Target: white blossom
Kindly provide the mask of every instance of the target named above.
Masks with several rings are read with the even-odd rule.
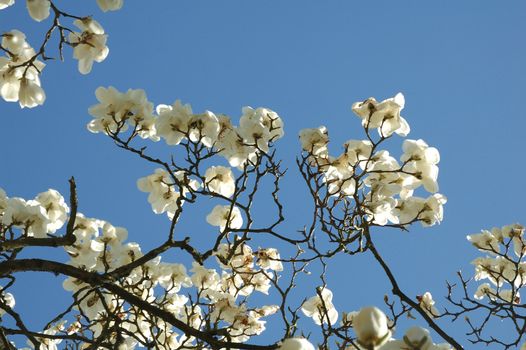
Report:
[[[274,142],[284,135],[283,126],[283,122],[276,112],[266,108],[261,108],[254,109],[250,107],[244,107],[242,110],[243,114],[240,120],[239,134],[247,144],[256,146],[265,153],[269,151],[269,142]]]
[[[44,209],[47,215],[49,222],[47,226],[47,231],[50,233],[54,233],[63,226],[66,221],[68,217],[69,209],[62,195],[57,191],[50,188],[48,191],[38,194],[35,199]]]
[[[221,155],[227,159],[231,166],[236,167],[241,170],[247,165],[254,163],[257,158],[257,152],[255,147],[250,145],[245,142],[242,136],[240,136],[238,129],[232,127],[224,130],[219,136],[218,142],[216,146],[219,150]]]
[[[0,190],[0,219],[8,205],[8,198],[5,192],[1,187]]]
[[[379,309],[375,307],[364,307],[352,318],[352,326],[356,334],[358,343],[363,346],[368,348],[372,346],[377,347],[382,345],[389,340],[391,333],[388,327],[388,321],[386,315]]]
[[[243,223],[243,219],[240,211],[238,207],[234,206],[226,205],[224,206],[220,205],[216,205],[213,209],[211,213],[206,217],[206,221],[213,226],[219,226],[221,231],[225,231],[225,228],[233,229],[237,229],[241,228]]]
[[[308,339],[298,337],[296,338],[288,338],[283,341],[278,349],[279,350],[315,350],[314,346],[307,340]]]
[[[219,132],[219,123],[218,119],[213,112],[206,111],[201,114],[196,114],[192,115],[188,121],[188,136],[190,141],[195,142],[200,142],[207,147],[211,147],[216,143]]]
[[[327,128],[324,126],[319,126],[321,127],[310,129],[302,129],[299,133],[299,137],[302,148],[305,151],[316,157],[321,157],[326,158],[328,155],[328,149],[327,147],[329,140]]]
[[[1,293],[0,298],[5,305],[6,303],[6,306],[12,309],[15,305],[15,299],[12,293]],[[6,313],[6,312],[7,311],[0,307],[0,317]]]
[[[21,198],[12,197],[7,200],[7,206],[2,217],[1,223],[8,226],[11,225],[20,229],[23,229],[28,236],[33,236],[37,238],[44,238],[48,232],[49,219],[44,208],[36,201],[32,200],[26,201]]]
[[[372,153],[372,148],[373,146],[371,142],[367,140],[348,140],[344,145],[345,152],[348,161],[350,165],[354,166],[358,163],[363,170],[367,164],[367,160],[371,157]]]
[[[468,241],[480,250],[492,253],[493,252],[499,252],[500,248],[498,239],[494,236],[492,232],[487,230],[482,230],[482,232],[478,234],[473,234],[467,236]]]
[[[136,182],[140,191],[149,193],[148,200],[152,207],[152,209],[157,215],[166,212],[171,220],[184,201],[181,197],[181,190],[184,197],[188,192],[197,190],[200,186],[199,182],[193,179],[189,179],[183,171],[178,171],[173,175],[177,181],[174,181],[172,175],[165,170],[160,168],[155,170],[154,174],[141,178]]]
[[[191,106],[188,104],[183,105],[178,99],[173,105],[158,105],[156,109],[158,116],[156,120],[157,135],[166,140],[167,145],[177,145],[183,140],[188,132],[188,123],[192,114]]]
[[[236,186],[234,176],[230,168],[221,166],[212,166],[206,170],[205,177],[205,187],[211,192],[219,194],[225,197],[230,197],[234,194]]]
[[[333,293],[328,288],[324,287],[325,288],[319,288],[318,290],[321,295],[317,294],[316,296],[312,297],[304,302],[301,307],[302,312],[307,316],[312,318],[317,325],[321,325],[323,323],[330,323],[331,325],[335,325],[337,321],[338,317],[338,313],[332,302]]]
[[[401,158],[401,161],[405,163],[404,170],[414,175],[416,179],[411,179],[411,185],[414,189],[422,183],[424,187],[429,193],[434,193],[438,191],[438,185],[437,181],[439,169],[437,165],[440,159],[439,153],[437,149],[433,147],[429,147],[422,139],[418,140],[404,140],[403,147],[404,153]]]
[[[411,349],[426,350],[451,350],[452,348],[448,343],[437,344],[433,343],[429,330],[419,327],[410,327],[406,332],[402,340],[398,340],[392,339],[378,349],[385,350],[407,350]]]
[[[103,12],[112,11],[118,10],[122,8],[124,0],[97,0],[97,3],[100,8]]]
[[[431,226],[441,222],[443,219],[443,205],[447,202],[447,198],[443,195],[438,193],[435,193],[427,198],[424,205],[424,210],[419,217],[423,226]]]
[[[101,25],[90,17],[87,17],[75,20],[74,23],[82,32],[73,32],[69,34],[69,41],[74,48],[73,53],[73,57],[78,60],[78,69],[81,74],[87,74],[91,72],[93,62],[102,62],[107,56],[109,52],[109,48],[106,45],[107,37]]]
[[[220,278],[215,269],[207,269],[201,265],[196,262],[193,262],[191,271],[192,273],[191,280],[194,286],[198,288],[204,290],[209,289],[216,290],[220,281]]]
[[[0,57],[0,95],[5,101],[12,102],[18,101],[22,108],[27,107],[32,108],[44,103],[45,99],[45,94],[42,88],[39,75],[45,67],[44,63],[36,59],[36,52],[25,40],[25,34],[17,30],[13,30],[2,35],[2,46],[11,53],[8,57]]]
[[[283,265],[280,260],[280,256],[278,250],[274,248],[269,248],[261,249],[261,248],[256,252],[257,260],[257,264],[263,269],[270,269],[276,271],[283,271]]]
[[[432,319],[440,314],[438,310],[435,306],[435,302],[430,292],[425,292],[422,296],[418,296],[417,299],[418,299],[420,308],[426,312]]]
[[[30,15],[34,20],[39,22],[49,17],[50,13],[50,9],[51,5],[49,0],[26,0],[26,4]]]
[[[410,128],[406,120],[400,115],[400,111],[404,108],[405,102],[403,94],[399,93],[393,98],[387,99],[381,102],[378,102],[372,97],[362,102],[353,103],[352,109],[355,114],[362,119],[362,124],[366,129],[377,128],[381,137],[389,137],[395,132],[401,136],[405,136],[409,133]]]
[[[136,134],[144,139],[148,138],[153,141],[157,141],[160,139],[156,132],[155,119],[153,112],[153,104],[148,100],[145,92],[141,89],[129,89],[126,93],[122,93],[112,87],[105,88],[100,87],[95,91],[96,96],[100,103],[89,108],[89,112],[94,118],[88,125],[88,130],[94,133],[102,132],[106,134],[111,133],[123,132],[127,130],[129,126],[133,127]]]
[[[0,0],[0,10],[1,10],[13,5],[15,2],[15,0]]]
[[[38,81],[32,80],[26,77],[22,77],[20,81],[19,96],[18,94],[19,103],[22,108],[26,107],[31,108],[38,106],[43,104],[46,98],[45,92],[40,86]]]

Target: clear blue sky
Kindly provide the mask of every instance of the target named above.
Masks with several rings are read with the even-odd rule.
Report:
[[[0,185],[9,195],[30,198],[51,187],[67,194],[67,179],[74,174],[78,183],[80,212],[129,228],[130,240],[141,242],[145,248],[157,244],[169,221],[152,213],[144,195],[136,189],[135,181],[155,168],[117,149],[107,137],[90,134],[84,126],[90,119],[86,109],[96,102],[93,91],[99,86],[113,85],[119,89],[143,88],[153,103],[172,103],[176,98],[192,104],[194,111],[210,110],[239,118],[241,106],[266,106],[278,112],[285,122],[285,136],[278,144],[279,154],[289,169],[282,196],[289,209],[285,211],[287,219],[281,231],[293,233],[306,223],[301,219],[311,209],[305,204],[306,193],[293,162],[299,151],[297,132],[304,127],[328,126],[332,153],[337,155],[344,140],[362,138],[359,119],[350,112],[351,103],[373,96],[381,100],[402,91],[407,99],[403,115],[411,126],[410,139],[422,138],[441,152],[439,190],[448,197],[443,224],[427,230],[416,227],[409,233],[384,230],[377,233],[379,245],[409,296],[431,291],[440,306],[446,293],[445,279],[454,280],[458,268],[471,275],[470,261],[479,254],[466,242],[465,235],[484,229],[525,220],[524,152],[526,64],[526,3],[519,1],[322,1],[126,1],[123,10],[104,14],[89,0],[70,11],[78,15],[93,14],[109,33],[110,56],[87,76],[79,75],[70,49],[65,49],[65,63],[49,62],[41,78],[48,97],[44,107],[20,110],[17,104],[0,103],[1,158]],[[351,311],[370,304],[381,305],[388,286],[384,277],[367,256],[337,259],[330,266],[328,278],[339,311]],[[61,290],[62,277],[33,275],[20,277],[21,287],[16,294],[18,312],[35,314],[30,323],[36,328],[46,320],[55,302],[63,306],[69,299]],[[49,22],[35,23],[29,18],[22,0],[16,6],[0,12],[0,33],[15,28],[25,31],[32,45],[37,46]],[[314,295],[313,286],[305,279],[299,297]],[[203,225],[192,236],[214,235],[209,226]],[[456,327],[445,327],[460,336],[466,328],[460,321]],[[193,219],[204,221],[205,210],[195,212]],[[397,155],[401,139],[391,143]],[[62,1],[58,3],[66,9],[72,2]],[[62,259],[56,252],[51,255],[41,255]],[[177,261],[175,253],[166,260]]]

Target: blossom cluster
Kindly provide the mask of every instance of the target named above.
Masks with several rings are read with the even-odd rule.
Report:
[[[162,262],[160,256],[145,261],[114,282],[118,286],[160,309],[165,310],[195,329],[204,329],[210,322],[227,330],[226,341],[243,342],[265,330],[265,317],[272,315],[279,309],[277,305],[249,306],[248,297],[255,292],[268,294],[276,273],[283,270],[279,252],[274,248],[261,248],[254,250],[246,243],[231,245],[223,243],[216,250],[217,268],[207,267],[194,261],[189,273],[183,264]],[[71,292],[75,300],[74,308],[86,321],[78,320],[66,327],[66,319],[43,331],[45,335],[62,334],[80,334],[90,330],[96,338],[109,327],[121,327],[123,331],[118,340],[116,335],[112,340],[119,343],[119,349],[127,350],[156,339],[159,349],[194,348],[195,339],[189,335],[181,334],[170,324],[154,317],[146,311],[128,303],[111,292],[94,288],[84,281],[69,276],[63,283],[64,289]],[[68,264],[84,271],[109,274],[134,262],[144,256],[139,243],[127,242],[128,233],[125,228],[117,227],[106,221],[87,217],[77,212],[73,227],[74,243],[63,247],[70,258]],[[59,192],[51,190],[41,193],[33,200],[10,198],[0,188],[0,229],[4,232],[9,229],[18,229],[26,236],[41,238],[60,229],[68,219],[69,209]],[[55,349],[62,339],[42,338],[42,350]],[[1,301],[9,308],[16,306],[13,294],[1,292]],[[110,313],[118,316],[118,321],[107,321]],[[191,298],[192,289],[196,296]]]
[[[109,50],[106,44],[107,35],[101,25],[91,17],[81,17],[70,15],[61,11],[49,0],[26,0],[27,9],[31,18],[38,22],[45,21],[50,15],[52,9],[55,14],[55,19],[52,27],[47,33],[42,46],[37,53],[27,42],[25,34],[16,29],[1,34],[2,40],[0,46],[0,51],[4,52],[6,56],[0,57],[0,96],[7,102],[18,102],[22,108],[26,107],[32,108],[45,103],[46,95],[41,85],[40,76],[45,65],[38,57],[46,59],[45,47],[53,30],[58,27],[60,32],[60,39],[59,50],[62,58],[62,46],[65,44],[73,47],[73,57],[78,60],[78,69],[81,74],[87,74],[91,71],[93,62],[101,62],[107,57]],[[102,11],[111,11],[120,9],[123,5],[123,0],[96,0]],[[80,32],[73,31],[57,21],[59,16],[75,18],[73,24],[79,28]],[[0,0],[0,10],[4,9],[15,4],[15,0]],[[65,32],[70,32],[66,40]]]
[[[44,20],[48,18],[50,14],[51,4],[50,0],[26,0],[26,4],[28,11],[30,15],[34,20],[39,22]],[[122,8],[124,0],[96,0],[99,7],[103,12],[112,11],[118,10]],[[0,0],[0,10],[4,9],[15,4],[15,0]]]
[[[33,59],[35,56],[35,50],[27,43],[25,34],[15,29],[11,31],[3,34],[1,45],[6,50],[6,56],[0,57],[0,94],[5,101],[12,102],[18,101],[22,108],[26,107],[31,108],[44,103],[46,96],[44,91],[41,86],[40,75],[46,64],[37,59]],[[23,63],[32,60],[30,66]]]
[[[525,228],[519,224],[513,224],[504,226],[500,228],[495,227],[490,230],[483,230],[477,234],[468,235],[467,238],[478,250],[487,254],[486,256],[476,258],[471,262],[475,267],[475,280],[487,280],[491,283],[484,283],[480,285],[475,293],[474,297],[480,300],[488,297],[492,302],[520,304],[520,294],[519,289],[526,285],[526,263],[524,260],[526,253],[526,242],[524,236]]]
[[[96,133],[100,132],[114,136],[133,127],[133,136],[138,135],[142,138],[154,141],[162,139],[169,145],[177,145],[186,140],[193,143],[200,143],[206,147],[215,149],[221,155],[228,160],[231,166],[241,169],[246,165],[250,165],[260,152],[268,152],[270,144],[284,135],[282,119],[273,111],[266,108],[259,108],[243,107],[239,126],[234,126],[227,115],[217,115],[210,111],[194,114],[190,105],[182,103],[178,100],[171,105],[160,104],[156,108],[154,113],[152,103],[147,100],[145,92],[139,89],[130,89],[126,92],[122,93],[112,87],[105,88],[100,87],[95,91],[99,104],[93,106],[88,110],[94,119],[87,125],[90,131]]]
[[[237,248],[228,262],[227,257],[234,248],[222,245],[216,254],[220,269],[206,267],[194,261],[188,274],[184,265],[176,263],[163,263],[159,257],[149,261],[136,268],[119,283],[121,287],[139,296],[144,300],[169,312],[195,329],[202,329],[208,321],[228,329],[228,337],[231,341],[243,342],[265,330],[265,321],[261,319],[278,311],[278,306],[271,305],[254,308],[248,306],[247,297],[256,291],[267,294],[274,271],[282,270],[278,262],[269,265],[268,259],[273,249],[261,249],[256,253],[246,244]],[[75,245],[65,249],[71,257],[70,264],[90,271],[107,272],[128,264],[144,256],[138,243],[124,243],[127,233],[125,229],[116,227],[104,221],[79,217],[75,234],[77,238]],[[139,327],[144,343],[160,336],[153,333],[151,319],[146,311],[134,307],[126,308],[121,300],[110,293],[96,294],[84,283],[70,277],[64,283],[64,288],[72,292],[79,301],[77,305],[78,310],[91,321],[89,328],[96,336],[102,333],[105,316],[108,312],[119,314],[124,328],[128,331],[135,333]],[[188,335],[178,334],[169,324],[159,321],[155,326],[169,331],[165,336],[170,340],[166,342],[160,341],[161,349],[168,349],[178,346],[191,347],[194,339]],[[134,349],[138,344],[137,339],[128,337],[125,349]],[[195,287],[199,304],[191,303],[189,287]],[[279,260],[279,253],[273,255]]]
[[[359,191],[363,191],[364,199],[361,207],[368,215],[370,222],[382,226],[387,224],[406,225],[418,220],[425,226],[431,226],[441,221],[443,217],[443,206],[446,202],[446,197],[438,193],[438,165],[440,158],[438,150],[422,140],[405,140],[402,145],[403,153],[399,161],[386,150],[379,150],[378,146],[394,133],[405,137],[409,132],[409,124],[399,115],[404,106],[404,96],[399,93],[395,97],[379,102],[372,98],[354,104],[352,109],[361,120],[368,138],[364,140],[350,140],[344,143],[344,152],[336,157],[329,155],[328,145],[329,141],[328,131],[325,126],[300,130],[299,137],[303,151],[308,155],[311,166],[316,167],[323,175],[329,196],[346,197],[356,201],[359,197]],[[421,187],[430,194],[426,199],[413,194]],[[379,141],[374,141],[369,132],[373,128],[377,129],[380,136]]]
[[[74,23],[82,32],[70,32],[69,37],[69,43],[73,48],[73,57],[78,60],[78,69],[81,74],[87,74],[91,72],[93,62],[102,62],[107,56],[109,52],[109,49],[106,45],[107,37],[102,26],[96,21],[90,17],[83,17],[85,18],[75,20]]]
[[[17,197],[8,197],[3,189],[0,188],[0,227],[3,231],[8,228],[20,230],[23,237],[28,237],[45,238],[49,234],[53,234],[63,226],[67,219],[69,209],[61,194],[55,190],[51,189],[45,192],[39,194],[32,200],[27,200]]]
[[[272,143],[284,135],[283,122],[276,112],[266,108],[258,108],[244,107],[238,126],[234,126],[228,116],[216,114],[210,111],[194,114],[190,105],[181,103],[178,99],[173,105],[158,105],[154,111],[153,104],[148,100],[144,91],[139,89],[131,89],[123,93],[112,87],[100,87],[95,91],[99,103],[89,108],[89,113],[94,117],[88,124],[88,130],[94,133],[103,133],[115,138],[121,133],[132,129],[130,139],[136,136],[153,141],[163,140],[169,145],[178,145],[184,142],[205,147],[213,154],[218,154],[226,158],[230,165],[242,170],[254,164],[258,156],[267,152]],[[225,199],[231,199],[236,194],[236,181],[232,168],[224,166],[210,166],[203,175],[182,170],[158,169],[153,173],[138,180],[137,185],[140,190],[148,193],[148,200],[156,214],[166,213],[171,220],[185,201],[186,195],[194,193],[199,190],[204,194]],[[206,219],[209,224],[216,226],[222,231],[226,229],[241,229],[243,222],[243,216],[241,211],[233,202],[227,205],[216,205]]]

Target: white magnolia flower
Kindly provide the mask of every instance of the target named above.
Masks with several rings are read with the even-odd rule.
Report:
[[[183,287],[192,287],[192,282],[190,278],[187,274],[185,266],[181,264],[176,264],[160,263],[157,268],[156,271],[152,277],[152,279],[157,281],[163,288],[167,289],[171,293],[176,293]]]
[[[19,98],[19,103],[22,108],[26,107],[31,108],[38,106],[43,104],[46,98],[45,92],[40,86],[38,81],[32,80],[26,77],[22,77],[20,81],[20,86],[18,100]]]
[[[229,329],[229,333],[232,338],[232,341],[239,342],[243,342],[248,340],[252,336],[258,335],[262,333],[265,329],[265,321],[259,320],[262,316],[254,311],[249,311],[248,313],[239,315],[236,317],[232,325]]]
[[[419,217],[423,226],[431,226],[441,222],[443,218],[443,205],[447,202],[447,198],[443,195],[438,193],[435,193],[426,199],[424,207],[425,209]]]
[[[232,255],[233,246],[229,244],[224,243],[220,244],[215,254],[220,265],[222,269],[227,270],[232,269],[238,272],[247,271],[251,272],[253,270],[254,262],[253,264],[254,256],[253,251],[251,247],[247,244],[242,244],[238,245]]]
[[[218,205],[213,208],[211,213],[206,217],[208,223],[213,226],[219,226],[222,232],[227,227],[230,229],[237,229],[242,228],[243,220],[240,209],[235,206],[231,207],[230,205],[221,206],[223,205]]]
[[[48,191],[38,194],[35,199],[45,210],[49,220],[47,227],[47,231],[50,233],[54,233],[63,226],[66,221],[68,217],[69,209],[62,195],[57,191],[50,188]]]
[[[452,348],[448,343],[437,344],[433,343],[431,336],[428,330],[420,327],[413,327],[407,330],[402,340],[396,340],[392,339],[378,349],[385,350],[408,350],[412,349],[425,350],[451,350]]]
[[[477,248],[482,251],[493,253],[500,251],[500,248],[498,238],[494,236],[492,232],[487,230],[482,230],[482,232],[478,234],[468,235],[466,236],[468,240]]]
[[[100,8],[103,12],[112,11],[118,10],[122,8],[124,0],[97,0],[97,3]]]
[[[49,219],[45,210],[38,202],[33,200],[25,201],[24,199],[15,197],[7,199],[7,206],[1,219],[1,223],[7,226],[12,225],[17,228],[23,229],[28,236],[33,236],[37,238],[42,238],[46,237],[48,230]]]
[[[74,24],[82,31],[81,33],[73,32],[69,34],[69,42],[74,47],[73,54],[74,58],[79,60],[78,67],[80,74],[86,74],[90,73],[94,61],[97,62],[102,62],[107,56],[109,52],[109,49],[106,45],[107,37],[101,25],[90,17],[84,17],[86,18],[74,20]]]
[[[493,300],[495,299],[495,295],[497,294],[495,289],[493,289],[488,283],[484,283],[480,285],[479,286],[474,294],[474,298],[480,300],[481,300],[486,297],[488,297]]]
[[[128,117],[128,110],[122,106],[129,104],[125,102],[125,95],[113,87],[107,87],[109,88],[98,87],[95,92],[96,97],[99,102],[99,104],[91,106],[88,110],[88,113],[95,118],[87,126],[88,130],[93,133],[103,132],[104,133],[122,131],[127,131],[128,126],[125,122]]]
[[[12,68],[12,61],[6,57],[0,57],[0,95],[5,101],[10,102],[14,102],[18,101],[19,92],[20,88],[20,80],[23,73],[20,69]]]
[[[344,152],[341,156],[335,159],[330,156],[328,164],[323,166],[322,168],[324,172],[324,180],[327,185],[328,191],[330,195],[339,195],[354,196],[356,189],[356,181],[354,177],[354,170],[352,166],[349,162],[345,153]]]
[[[0,10],[1,10],[13,5],[15,2],[15,0],[0,0]]]
[[[218,119],[212,111],[206,111],[201,114],[196,114],[192,115],[188,121],[188,136],[190,141],[195,142],[200,142],[207,147],[212,147],[217,140],[220,128]]]
[[[26,37],[24,33],[23,33],[18,30],[14,29],[8,32],[3,33],[1,43],[3,47],[11,52],[16,54],[20,52],[23,48],[27,47]]]
[[[240,121],[239,133],[247,144],[256,146],[264,152],[268,152],[269,148],[269,142],[274,142],[284,135],[283,126],[283,122],[277,113],[267,108],[261,108],[254,109],[250,107],[244,107],[242,110],[243,114]]]
[[[299,137],[302,148],[305,151],[316,157],[321,157],[326,158],[328,155],[328,149],[327,147],[329,140],[327,128],[325,126],[321,126],[317,128],[307,129],[302,129],[299,133]]]
[[[348,162],[353,166],[358,163],[363,170],[367,164],[367,160],[371,157],[372,153],[372,147],[373,147],[371,142],[367,140],[348,140],[344,145],[345,153],[347,157]]]
[[[419,140],[405,140],[403,144],[404,153],[401,158],[401,161],[405,163],[404,170],[412,174],[416,178],[412,180],[410,185],[413,189],[422,184],[427,191],[431,193],[434,193],[438,191],[438,185],[437,181],[439,169],[437,165],[440,159],[439,151],[434,147],[430,147],[421,139]]]
[[[88,125],[88,130],[94,133],[102,132],[106,134],[127,131],[129,124],[133,127],[136,133],[143,139],[148,138],[155,142],[160,139],[156,131],[155,122],[155,118],[153,114],[153,104],[147,98],[145,91],[141,89],[130,89],[126,92],[122,93],[112,87],[105,88],[100,86],[95,93],[97,98],[100,103],[89,108],[89,112],[94,118]]]
[[[0,95],[5,101],[12,102],[19,101],[22,108],[27,107],[31,108],[42,104],[45,99],[45,94],[40,86],[41,84],[39,75],[46,65],[37,59],[35,50],[26,42],[24,34],[17,30],[13,30],[2,35],[2,47],[6,48],[12,54],[8,57],[0,57]],[[32,65],[25,64],[30,60]]]
[[[50,9],[51,5],[49,0],[26,0],[26,4],[30,15],[34,20],[39,22],[49,17],[50,13]]]
[[[276,271],[283,271],[283,265],[280,260],[280,256],[278,250],[274,248],[270,248],[262,249],[261,248],[256,252],[257,260],[257,265],[264,269],[270,269]]]
[[[372,217],[372,222],[378,225],[383,226],[390,222],[395,224],[399,224],[399,218],[395,215],[395,211],[396,201],[392,198],[388,198],[381,200],[377,200],[369,204],[368,208],[370,212],[370,217]]]
[[[321,299],[319,294],[305,301],[302,305],[301,309],[303,313],[307,316],[312,318],[317,325],[321,325],[323,323],[330,323],[331,325],[335,325],[337,321],[338,317],[338,313],[332,302],[333,293],[328,288],[324,287],[324,288],[318,290],[321,295]]]
[[[205,185],[207,189],[211,192],[219,194],[225,197],[230,197],[234,194],[236,186],[234,176],[230,168],[222,166],[212,166],[206,170],[205,177]]]
[[[220,135],[216,148],[219,149],[221,155],[227,159],[231,166],[236,167],[241,170],[243,170],[244,166],[254,163],[257,158],[257,153],[255,147],[247,144],[239,133],[239,130],[235,128],[225,129]]]
[[[284,340],[281,344],[278,350],[315,350],[314,346],[306,339],[304,338],[298,337],[296,338],[289,338]]]
[[[397,200],[396,206],[393,210],[393,214],[399,219],[399,224],[407,224],[417,219],[420,213],[424,209],[425,203],[425,199],[418,197],[414,197],[412,196],[404,199]]]
[[[426,292],[421,296],[417,296],[417,300],[419,301],[420,308],[424,310],[432,319],[440,314],[438,310],[435,306],[435,302],[430,292]]]
[[[403,94],[399,93],[393,98],[389,98],[381,102],[378,102],[372,97],[362,102],[353,103],[352,109],[362,120],[362,124],[366,129],[377,128],[381,137],[389,137],[395,132],[401,136],[405,136],[409,133],[410,128],[406,120],[400,115],[400,111],[404,108],[405,102]]]
[[[40,344],[39,350],[58,350],[58,349],[57,345],[61,343],[62,339],[58,338],[58,339],[35,337],[39,340]],[[44,331],[43,334],[48,335],[54,335],[61,331],[63,327],[59,326],[61,327],[52,327]],[[32,346],[32,344],[28,339],[28,344]]]
[[[188,131],[188,123],[192,114],[191,106],[188,104],[183,105],[178,99],[173,105],[158,105],[156,109],[158,116],[155,123],[156,123],[157,134],[164,139],[168,145],[178,145],[184,138]]]
[[[4,304],[5,303],[10,309],[14,308],[15,304],[15,300],[14,296],[10,293],[2,293],[0,296],[0,298]],[[0,306],[0,317],[6,313],[6,311],[2,308]]]
[[[222,298],[216,301],[213,305],[214,305],[212,313],[210,315],[211,319],[215,322],[221,320],[231,323],[235,322],[236,317],[246,313],[246,305],[237,305],[235,302],[235,297],[227,294]]]
[[[8,203],[8,198],[5,192],[1,187],[0,189],[0,219],[4,212],[7,207]]]
[[[220,280],[218,273],[213,269],[207,269],[201,265],[194,261],[192,264],[192,268],[190,271],[194,274],[191,276],[191,280],[194,286],[198,288],[203,290],[208,289],[217,290]]]
[[[352,318],[352,326],[356,334],[358,343],[367,348],[373,346],[375,348],[384,344],[389,340],[391,333],[388,327],[388,321],[386,315],[379,309],[375,307],[364,307]]]
[[[424,350],[430,349],[433,345],[432,339],[430,334],[428,330],[420,327],[412,327],[406,331],[404,338],[405,343],[412,348],[416,348]]]
[[[155,173],[139,179],[136,183],[140,191],[149,193],[148,200],[152,207],[152,209],[156,214],[160,214],[166,212],[169,218],[172,219],[175,213],[185,201],[181,197],[181,190],[184,197],[189,191],[196,190],[200,187],[200,183],[194,179],[189,179],[183,171],[177,171],[174,175],[178,182],[175,182],[172,176],[164,169],[155,169]]]

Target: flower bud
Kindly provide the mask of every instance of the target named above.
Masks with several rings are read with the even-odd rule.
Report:
[[[404,338],[404,342],[409,346],[424,350],[428,349],[433,345],[429,331],[423,328],[419,327],[412,327],[406,331]]]
[[[97,3],[102,11],[104,12],[111,11],[119,10],[123,5],[123,0],[97,0]]]
[[[306,339],[304,338],[299,337],[295,338],[289,338],[284,340],[278,350],[315,350],[314,346]]]
[[[354,316],[353,321],[353,327],[357,337],[358,343],[364,347],[377,346],[383,345],[390,337],[391,333],[388,327],[386,315],[379,309],[375,307],[367,307],[360,310],[357,315]]]
[[[26,4],[30,15],[34,20],[39,22],[49,17],[50,13],[50,4],[49,0],[26,0]]]
[[[27,107],[32,108],[38,105],[42,105],[44,103],[46,96],[44,91],[38,84],[33,81],[26,78],[22,78],[21,80],[19,94],[19,103],[22,108]]]

